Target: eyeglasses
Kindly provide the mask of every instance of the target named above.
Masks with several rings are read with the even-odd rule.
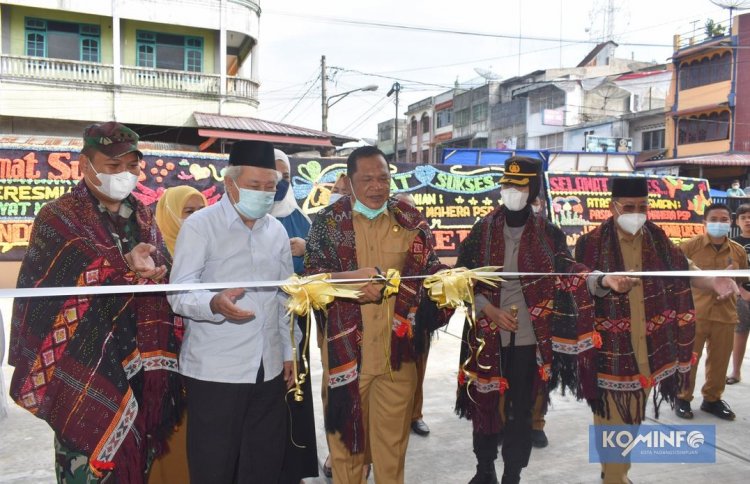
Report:
[[[615,202],[620,208],[622,213],[637,213],[646,214],[648,211],[648,204],[637,204],[639,205],[631,204],[622,204],[619,202]]]

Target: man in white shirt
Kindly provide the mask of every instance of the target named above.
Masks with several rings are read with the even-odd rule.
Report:
[[[185,317],[186,329],[180,359],[180,373],[184,376],[188,399],[187,449],[191,483],[276,483],[281,470],[286,432],[284,393],[293,382],[292,365],[292,345],[289,330],[289,319],[285,312],[286,295],[277,287],[227,289],[219,292],[199,290],[171,294],[169,300],[175,312]],[[286,231],[276,219],[268,214],[272,206],[279,175],[275,169],[274,147],[268,142],[243,141],[233,144],[224,181],[225,193],[220,201],[186,219],[177,239],[171,282],[176,283],[263,281],[283,280],[293,274],[292,259]]]

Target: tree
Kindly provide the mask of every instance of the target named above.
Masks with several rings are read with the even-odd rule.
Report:
[[[724,36],[725,32],[725,27],[719,24],[715,23],[712,19],[708,19],[705,24],[705,33],[707,38],[719,37]]]

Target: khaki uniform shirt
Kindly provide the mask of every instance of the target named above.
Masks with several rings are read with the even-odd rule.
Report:
[[[731,264],[737,269],[748,269],[748,259],[744,247],[727,238],[718,249],[712,244],[709,236],[705,234],[683,242],[679,247],[688,258],[699,268],[703,270],[724,270]],[[733,296],[721,301],[717,301],[715,292],[692,288],[692,292],[697,318],[702,320],[723,323],[736,324],[738,320],[737,311],[737,298]],[[738,284],[744,281],[738,279]]]
[[[387,209],[384,213],[372,220],[357,212],[353,212],[353,219],[358,267],[379,267],[384,273],[389,269],[396,269],[401,272],[412,242],[417,234],[416,230],[407,230],[398,224],[392,214]],[[378,375],[388,373],[390,365],[391,335],[396,295],[378,304],[366,304],[361,306],[363,325],[361,374]]]

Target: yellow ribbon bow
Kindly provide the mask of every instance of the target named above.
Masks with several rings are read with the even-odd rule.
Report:
[[[498,276],[481,275],[483,273],[498,272],[501,267],[493,266],[487,266],[474,269],[459,268],[442,270],[426,278],[423,284],[432,300],[436,302],[440,308],[453,308],[462,307],[467,304],[474,305],[474,294],[473,289],[477,282],[481,282],[494,287],[503,280]]]
[[[398,293],[401,280],[400,272],[395,269],[388,269],[385,274],[379,274],[371,278],[375,282],[382,282],[384,286],[382,294],[384,300],[392,295]]]
[[[485,346],[485,340],[476,333],[476,322],[474,292],[474,287],[478,282],[494,287],[504,280],[499,276],[482,274],[486,273],[497,272],[503,267],[497,266],[486,266],[473,269],[459,268],[441,270],[425,279],[423,285],[428,292],[429,297],[441,308],[454,308],[470,306],[466,315],[469,325],[469,334],[474,331],[475,337],[479,344],[475,356],[469,350],[467,358],[460,367],[466,382],[467,394],[470,399],[469,387],[476,377],[471,375],[466,368],[473,356],[477,361],[477,367],[488,371],[489,366],[482,365],[479,361],[479,357]]]
[[[295,401],[303,401],[302,387],[307,377],[309,367],[306,356],[309,343],[311,320],[313,310],[324,310],[336,298],[357,299],[363,294],[357,289],[358,285],[353,289],[351,284],[335,283],[330,281],[330,274],[323,273],[305,277],[301,277],[294,275],[289,278],[289,283],[280,288],[290,296],[286,304],[290,318],[290,332],[293,356],[293,369],[295,384],[294,395]],[[305,338],[302,353],[303,368],[301,374],[298,367],[297,346],[294,335],[294,315],[307,316]]]

